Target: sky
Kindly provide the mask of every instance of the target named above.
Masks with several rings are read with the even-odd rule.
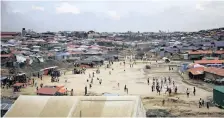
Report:
[[[23,27],[27,29],[31,29],[38,32],[53,31],[86,31],[93,30],[99,32],[124,32],[129,31],[152,32],[156,32],[160,30],[165,31],[198,31],[198,30],[215,28],[224,27],[224,0],[215,1],[217,0],[141,0],[99,0],[61,1],[49,0],[47,1],[39,0],[37,1],[1,1],[1,27],[2,31],[21,31]]]

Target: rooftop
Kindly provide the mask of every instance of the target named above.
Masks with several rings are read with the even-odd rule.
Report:
[[[192,68],[188,70],[190,72],[194,75],[198,75],[203,74],[204,70],[204,67],[195,67],[197,68]]]
[[[131,117],[136,115],[136,112],[141,112],[136,110],[138,103],[139,105],[141,99],[139,97],[135,96],[113,96],[108,97],[104,96],[27,96],[21,95],[16,101],[12,107],[5,115],[5,117],[59,117],[81,117],[79,116],[86,117]]]
[[[207,72],[214,74],[219,75],[224,77],[224,69],[213,67],[207,67],[209,68],[205,68],[204,71]]]
[[[194,63],[201,64],[222,64],[224,61],[222,60],[197,60],[199,61],[195,61]]]

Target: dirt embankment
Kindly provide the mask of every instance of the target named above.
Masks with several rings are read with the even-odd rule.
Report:
[[[147,117],[196,117],[194,116],[201,117],[223,117],[224,115],[224,110],[219,109],[215,107],[210,107],[212,108],[208,109],[204,107],[199,109],[197,103],[193,101],[189,102],[184,101],[177,98],[165,98],[165,105],[162,105],[162,101],[164,98],[154,97],[143,97],[142,100],[145,107],[147,111],[146,114]]]

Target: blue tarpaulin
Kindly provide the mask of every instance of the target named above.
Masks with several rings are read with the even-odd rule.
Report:
[[[0,79],[1,81],[7,79],[7,77],[0,77]]]

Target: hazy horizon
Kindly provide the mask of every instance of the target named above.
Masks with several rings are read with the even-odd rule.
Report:
[[[33,1],[25,1],[21,2],[15,1],[1,1],[1,11],[2,16],[1,21],[2,31],[21,31],[23,27],[27,29],[31,29],[38,32],[53,31],[53,32],[62,31],[85,31],[94,30],[98,32],[124,32],[131,31],[136,32],[138,31],[143,32],[147,32],[170,31],[170,32],[177,31],[185,31],[189,32],[217,28],[224,27],[224,14],[222,13],[224,10],[224,1],[218,1],[186,0],[170,0],[166,1],[162,0],[138,1],[110,1],[103,0],[99,1],[93,1],[89,2],[85,1]]]

